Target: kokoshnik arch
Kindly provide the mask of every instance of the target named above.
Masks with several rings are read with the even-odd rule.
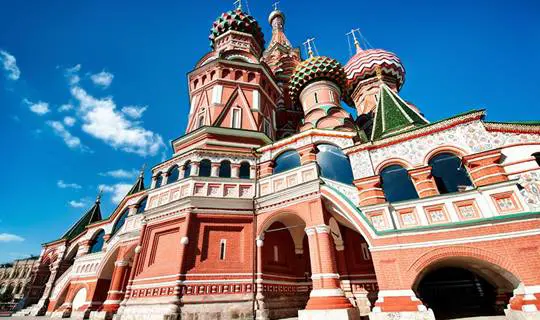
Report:
[[[239,8],[219,15],[212,27],[210,37],[211,50],[199,60],[188,76],[191,105],[185,134],[171,142],[174,152],[171,158],[152,167],[152,185],[146,190],[142,174],[109,218],[102,218],[99,199],[61,238],[43,245],[27,308],[18,313],[97,319],[276,319],[297,316],[301,319],[357,319],[363,315],[375,320],[399,317],[429,319],[459,316],[506,314],[507,319],[540,319],[540,220],[540,123],[500,123],[484,121],[485,112],[478,109],[433,123],[398,94],[405,81],[405,68],[396,54],[380,49],[364,49],[355,41],[356,53],[344,66],[330,57],[312,55],[303,60],[284,34],[285,15],[277,9],[268,16],[273,32],[267,46],[257,20]],[[355,120],[342,106],[342,101],[356,108],[358,116]]]

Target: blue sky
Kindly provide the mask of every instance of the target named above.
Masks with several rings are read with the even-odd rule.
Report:
[[[100,185],[104,187],[103,214],[108,217],[119,197],[134,181],[138,169],[144,163],[152,166],[171,154],[169,141],[184,133],[188,108],[186,76],[198,59],[209,50],[207,38],[212,22],[221,12],[232,8],[232,1],[129,1],[58,1],[11,1],[3,5],[0,15],[0,92],[0,142],[3,146],[0,164],[4,170],[3,181],[0,185],[0,262],[39,253],[41,243],[56,239],[91,206]],[[476,108],[488,108],[488,120],[540,120],[540,110],[537,99],[540,87],[538,58],[540,50],[540,3],[536,1],[410,1],[386,0],[383,5],[376,1],[302,1],[282,0],[279,7],[286,13],[286,32],[292,43],[298,46],[309,37],[314,37],[319,54],[332,56],[345,63],[350,56],[345,33],[352,28],[359,28],[372,46],[393,51],[401,57],[407,71],[402,97],[414,103],[433,121]],[[268,42],[271,34],[267,21],[272,1],[249,1],[249,9],[262,26]]]

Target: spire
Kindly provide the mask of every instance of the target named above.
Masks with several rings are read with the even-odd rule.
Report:
[[[275,2],[273,5],[274,10],[270,14],[268,20],[272,28],[272,38],[268,46],[267,50],[271,49],[274,45],[278,44],[283,46],[287,48],[291,48],[292,46],[290,42],[285,35],[284,32],[285,16],[282,11],[279,10],[278,7],[279,2]]]
[[[380,85],[380,91],[376,108],[371,136],[371,140],[376,140],[384,138],[388,135],[398,133],[424,125],[429,123],[422,115],[413,108],[412,108],[396,93],[387,86],[381,79],[380,67],[377,75]]]
[[[102,190],[100,190],[96,198],[94,205],[62,236],[62,239],[66,239],[70,240],[76,237],[83,232],[86,226],[98,221],[102,220],[101,212],[100,207],[100,203],[102,194]]]
[[[135,194],[144,190],[145,190],[144,181],[144,172],[146,165],[147,164],[143,164],[142,169],[141,167],[140,173],[138,178],[132,187],[127,194],[127,196],[129,196],[133,194]]]

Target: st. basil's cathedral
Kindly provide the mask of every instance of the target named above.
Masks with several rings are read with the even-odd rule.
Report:
[[[267,45],[258,22],[240,7],[221,14],[211,26],[210,49],[188,74],[190,105],[186,132],[172,141],[173,156],[153,167],[150,188],[145,187],[143,173],[108,218],[103,218],[99,200],[58,239],[43,244],[25,308],[15,315],[46,315],[61,318],[137,320],[270,319],[438,319],[501,315],[513,320],[540,319],[540,122],[486,122],[484,110],[474,110],[438,121],[428,121],[429,110],[421,110],[399,95],[407,74],[399,56],[386,50],[362,48],[353,32],[356,54],[344,65],[331,57],[316,55],[308,40],[306,60],[285,35],[285,14],[276,9],[268,17],[273,32]],[[357,109],[354,118],[342,104]]]

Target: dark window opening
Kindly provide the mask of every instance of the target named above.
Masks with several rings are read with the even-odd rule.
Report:
[[[219,173],[219,177],[230,178],[231,176],[231,162],[228,160],[223,160],[220,164]]]
[[[460,158],[450,153],[441,153],[430,159],[429,164],[432,168],[432,175],[434,178],[440,194],[450,193],[459,191],[460,187],[469,187],[473,185],[466,170],[463,165]]]
[[[240,166],[239,174],[239,178],[244,179],[249,179],[250,177],[250,164],[247,162],[242,162]]]
[[[211,173],[211,161],[207,159],[205,159],[200,162],[199,175],[199,176],[204,177],[210,177]]]
[[[353,177],[352,168],[349,159],[342,151],[339,147],[327,144],[316,145],[318,150],[317,157],[317,161],[320,171],[321,176],[333,180],[347,184],[352,184],[354,179]]]
[[[382,170],[380,174],[383,191],[388,202],[393,202],[406,200],[419,198],[414,186],[411,180],[407,170],[399,165],[390,165]]]
[[[289,170],[300,166],[301,164],[299,155],[297,151],[293,150],[289,150],[284,152],[274,159],[274,166],[273,173],[275,174]]]

